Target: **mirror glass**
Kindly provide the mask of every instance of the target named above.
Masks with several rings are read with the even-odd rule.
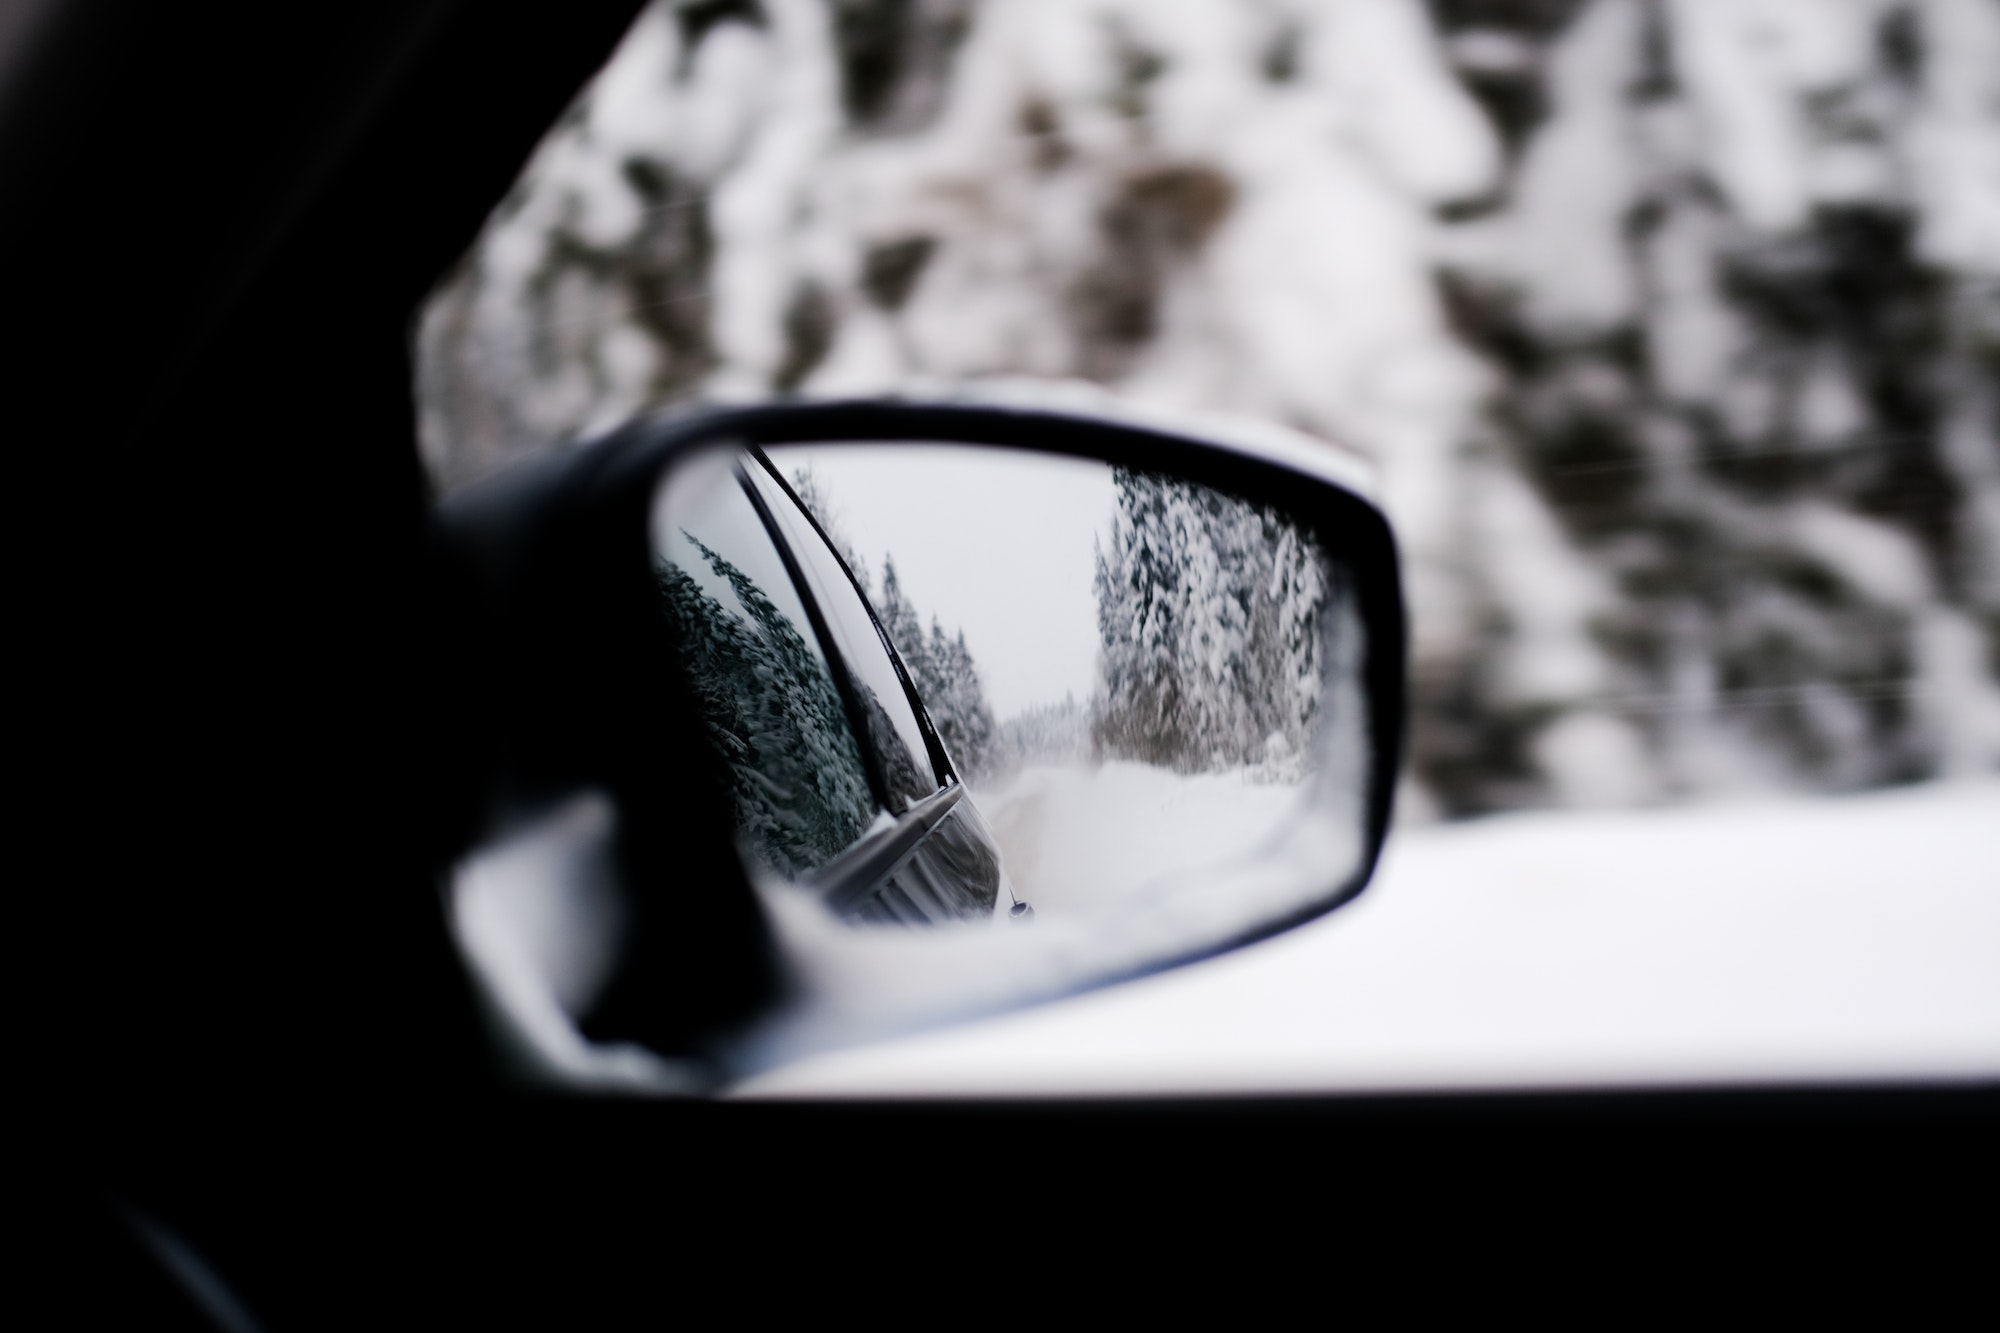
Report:
[[[1077,989],[1222,947],[1329,899],[1360,865],[1369,748],[1351,576],[1292,515],[1190,482],[1077,458],[973,445],[840,443],[708,448],[669,470],[654,501],[652,540],[661,609],[712,746],[712,779],[729,791],[737,843],[771,920],[793,984],[791,1004],[744,1044],[745,1066]]]

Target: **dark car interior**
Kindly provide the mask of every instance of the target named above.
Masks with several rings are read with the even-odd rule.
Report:
[[[447,935],[436,882],[487,815],[465,768],[487,762],[496,701],[455,567],[434,548],[411,399],[411,316],[640,9],[637,0],[436,0],[334,7],[39,0],[9,8],[0,27],[0,254],[7,266],[9,441],[28,468],[12,494],[27,519],[14,582],[28,608],[20,753],[33,935],[35,1066],[27,1078],[65,1201],[50,1231],[83,1302],[107,1304],[125,1326],[273,1328],[472,1320],[636,1298],[665,1314],[705,1281],[691,1255],[835,1229],[854,1196],[882,1196],[981,1236],[970,1270],[1016,1271],[1000,1216],[1073,1190],[1135,1214],[1194,1179],[1332,1180],[1350,1145],[1401,1125],[1400,1151],[1471,1125],[1589,1127],[1629,1146],[1672,1125],[1990,1119],[1991,1088],[1909,1085],[945,1104],[762,1104],[598,1098],[520,1091],[496,1077],[459,954]],[[654,962],[602,1012],[678,1016],[694,1031],[760,1004],[772,975],[743,899],[717,893],[642,934]],[[741,876],[722,843],[693,852],[640,837],[630,852],[721,883]],[[662,805],[699,808],[713,790],[658,776]],[[666,709],[645,724],[666,744],[692,746],[685,717]],[[578,636],[599,632],[587,606],[570,606]]]

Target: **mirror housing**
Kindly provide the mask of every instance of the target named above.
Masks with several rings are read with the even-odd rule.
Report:
[[[1331,910],[1366,886],[1388,827],[1402,748],[1406,638],[1397,560],[1389,526],[1348,461],[1327,447],[1273,428],[1227,428],[1206,439],[1117,411],[873,401],[770,405],[639,424],[476,485],[439,506],[434,529],[452,648],[442,698],[454,778],[439,807],[457,869],[446,905],[512,1070],[542,1084],[663,1092],[695,1091],[808,1051],[1015,1006],[1179,965],[1266,937]],[[803,982],[739,849],[694,694],[672,664],[676,647],[661,605],[648,524],[662,482],[683,462],[724,445],[747,450],[844,441],[884,445],[948,442],[1094,461],[1215,489],[1297,522],[1350,572],[1352,606],[1362,630],[1356,676],[1368,743],[1357,808],[1361,847],[1351,863],[1278,909],[1204,934],[1125,951],[1115,963],[945,1002],[799,1024],[773,1040],[773,1015],[798,1008]]]

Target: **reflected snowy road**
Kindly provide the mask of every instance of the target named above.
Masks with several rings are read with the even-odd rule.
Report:
[[[1250,770],[1184,776],[1139,763],[1109,762],[1097,767],[1035,767],[1023,771],[993,793],[972,793],[998,841],[1015,889],[1043,915],[1103,906],[1124,899],[1173,872],[1228,863],[1258,848],[1282,823],[1300,799],[1297,785],[1258,781]]]

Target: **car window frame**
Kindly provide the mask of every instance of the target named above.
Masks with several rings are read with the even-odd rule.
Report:
[[[935,785],[926,801],[963,780],[956,764],[945,747],[908,670],[861,583],[819,521],[799,497],[782,472],[759,444],[746,444],[743,450],[777,485],[796,513],[809,525],[827,555],[853,588],[892,666],[924,739]],[[781,526],[762,506],[758,487],[747,487],[758,501],[767,525],[775,529]],[[788,559],[797,560],[783,535],[777,538]],[[803,592],[817,617],[825,614],[810,594]],[[825,639],[832,636],[822,620],[816,620],[816,627]],[[796,582],[804,582],[803,570],[788,564]],[[858,706],[858,701],[845,694],[851,709]],[[870,747],[870,762],[880,761]],[[844,657],[839,658],[843,670],[847,670]],[[829,645],[829,650],[837,653],[837,645]]]
[[[652,516],[655,561],[684,571],[706,562],[716,577],[730,581],[714,563],[720,558],[763,598],[807,651],[818,655],[812,674],[833,691],[832,713],[815,715],[798,733],[777,738],[759,731],[750,738],[753,752],[830,742],[850,794],[839,802],[842,815],[858,815],[858,822],[838,830],[847,838],[831,852],[803,864],[794,856],[782,856],[748,831],[745,783],[734,775],[727,784],[738,816],[738,833],[745,861],[759,860],[791,878],[807,876],[864,840],[883,810],[882,788],[867,738],[855,730],[852,702],[842,684],[843,664],[827,638],[821,615],[768,514],[756,503],[757,493],[747,476],[738,450],[710,456],[719,471],[690,478],[685,492],[678,485],[657,492],[666,505]],[[695,577],[697,595],[721,596],[723,613],[766,641],[772,640],[770,625],[761,625],[740,587],[727,594],[700,587],[707,573]],[[676,549],[671,530],[680,524],[659,521],[677,494],[690,494],[695,507],[681,516],[705,536],[680,528],[680,535],[700,551],[699,559]],[[679,643],[681,673],[691,682],[700,675],[693,644]],[[796,788],[783,804],[797,814],[804,795]],[[723,771],[734,771],[738,765],[717,752]],[[761,759],[752,765],[768,779],[774,774]],[[847,801],[857,794],[863,808],[855,811]],[[845,746],[832,728],[846,726]],[[712,728],[717,722],[703,707],[704,722]],[[731,696],[755,692],[730,686]],[[862,792],[853,794],[850,784],[858,779]],[[851,744],[852,765],[842,752]],[[751,551],[760,538],[765,549]]]
[[[834,682],[863,759],[872,796],[878,815],[886,814],[900,825],[907,813],[896,809],[882,758],[868,731],[866,714],[857,693],[857,679],[828,621],[828,613],[815,595],[810,580],[777,515],[771,511],[767,498],[746,471],[749,466],[771,467],[768,460],[751,447],[740,446],[732,467],[733,479],[746,496],[776,550],[809,619],[810,626],[832,670]],[[949,785],[937,779],[935,737],[921,708],[915,709],[931,753],[935,791]],[[908,698],[912,693],[907,674],[892,650],[890,656]],[[871,841],[867,831],[836,856],[836,861]],[[784,493],[802,514],[811,519],[788,487]],[[842,561],[840,567],[852,581],[852,574]],[[873,609],[862,599],[873,622]],[[814,529],[824,541],[824,532],[815,525]]]

